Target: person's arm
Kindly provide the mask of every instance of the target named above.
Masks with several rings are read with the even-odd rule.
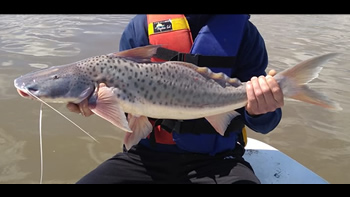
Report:
[[[265,69],[266,69],[268,62],[268,57],[264,40],[255,26],[250,22],[248,22],[237,59],[238,71],[235,76],[244,82],[248,81],[246,91],[247,89],[248,104],[243,108],[238,109],[238,112],[242,115],[246,125],[254,131],[265,134],[273,130],[280,122],[282,115],[281,107],[284,105],[283,100],[283,94],[277,82],[271,77],[265,77],[266,75]]]
[[[122,34],[119,45],[119,51],[122,51],[130,49],[137,47],[149,45],[148,32],[147,28],[146,30],[147,24],[147,16],[145,15],[136,15],[135,17],[131,19],[131,20],[125,28]]]

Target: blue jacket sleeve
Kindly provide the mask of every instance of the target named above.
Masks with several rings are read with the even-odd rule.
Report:
[[[261,35],[256,27],[249,21],[248,21],[239,51],[237,57],[237,63],[238,67],[236,77],[245,82],[246,81],[250,80],[251,77],[256,76],[266,75],[265,69],[267,68],[268,60],[267,49],[266,51],[265,43]],[[265,134],[271,131],[278,125],[280,121],[282,116],[282,112],[280,108],[272,112],[271,112],[257,116],[251,116],[246,112],[245,108],[241,108],[236,110],[242,115],[246,125],[251,129],[257,132]]]
[[[137,47],[149,45],[148,32],[149,31],[145,28],[149,25],[147,25],[146,15],[136,15],[135,17],[131,19],[131,20],[125,28],[121,36],[121,37],[119,45],[119,50],[122,51],[130,49]]]

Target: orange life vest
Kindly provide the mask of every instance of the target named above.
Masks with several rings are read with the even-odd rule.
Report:
[[[186,18],[183,14],[162,15],[152,14],[147,14],[149,42],[153,45],[162,45],[162,47],[176,51],[184,53],[189,53],[191,48],[193,44],[193,41],[189,25]],[[157,58],[153,58],[152,61],[158,62],[163,60]]]
[[[176,51],[184,53],[189,53],[191,48],[193,44],[193,41],[189,25],[186,18],[183,14],[172,14],[168,15],[148,14],[147,16],[148,30],[149,40],[150,44],[155,45],[162,45],[162,47]],[[175,144],[172,134],[162,129],[160,125],[159,125],[154,128],[154,132],[156,143],[165,144]],[[150,60],[156,62],[165,61],[154,57]],[[155,122],[156,121],[150,120],[154,127]]]

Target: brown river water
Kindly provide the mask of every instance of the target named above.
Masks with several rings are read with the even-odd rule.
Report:
[[[350,15],[251,15],[251,20],[259,29],[265,40],[269,55],[269,69],[280,71],[311,57],[330,52],[338,52],[343,53],[325,65],[318,78],[310,83],[311,88],[322,92],[340,104],[343,110],[338,112],[332,112],[316,106],[287,99],[283,108],[283,116],[278,128],[266,135],[258,134],[248,130],[248,136],[265,142],[275,147],[310,169],[331,183],[350,183],[350,134],[347,130],[350,126],[350,90]],[[0,183],[8,184],[21,183],[40,183],[39,114],[40,102],[20,98],[13,85],[14,79],[21,75],[37,69],[70,63],[89,57],[118,51],[119,40],[124,27],[134,15],[0,15],[0,177]],[[121,150],[124,133],[106,121],[96,116],[86,118],[69,112],[63,104],[53,104],[53,106],[67,116],[97,139],[99,143],[95,142],[72,124],[47,107],[43,106],[43,183],[73,183],[102,162]]]

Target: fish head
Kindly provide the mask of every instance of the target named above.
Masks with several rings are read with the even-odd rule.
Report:
[[[70,65],[55,66],[48,68],[35,71],[29,73],[19,77],[14,80],[14,85],[17,89],[18,93],[25,98],[35,99],[37,97],[46,102],[55,103],[65,103],[69,102],[78,103],[87,98],[92,94],[95,88],[95,83],[74,64],[68,64]]]

